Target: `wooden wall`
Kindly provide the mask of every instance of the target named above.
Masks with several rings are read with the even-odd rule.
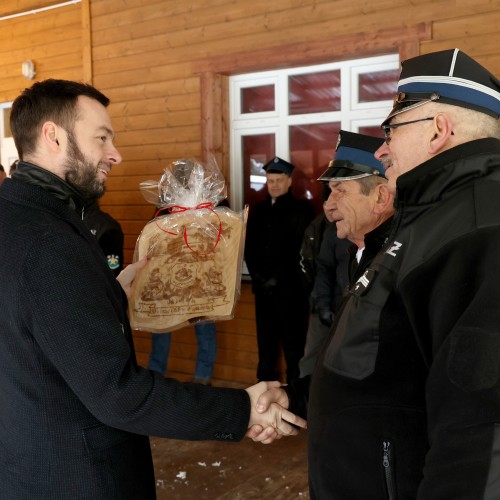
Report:
[[[0,102],[12,101],[23,89],[30,86],[34,81],[51,77],[80,80],[92,77],[89,70],[90,50],[87,46],[89,42],[89,27],[83,28],[84,11],[83,4],[74,4],[63,8],[53,9],[27,15],[0,20],[0,59],[1,63],[0,80]],[[44,8],[56,2],[47,0],[1,0],[0,5],[0,18],[31,11],[36,8]],[[26,80],[21,73],[21,65],[24,60],[32,60],[35,64],[36,75],[35,80]]]
[[[32,58],[37,67],[37,80],[53,77],[90,81],[112,99],[110,111],[117,134],[117,144],[124,158],[123,164],[113,170],[102,206],[120,221],[125,232],[126,260],[131,262],[137,235],[154,210],[144,201],[137,188],[141,180],[158,179],[167,163],[182,157],[204,158],[214,153],[229,183],[228,147],[227,76],[235,73],[314,63],[397,51],[402,58],[458,46],[500,77],[500,0],[276,0],[272,2],[265,0],[83,0],[79,3],[33,15],[0,21],[0,58],[3,64],[0,79],[0,101],[12,100],[29,82],[20,75],[21,61]],[[214,378],[249,383],[255,380],[256,350],[252,295],[244,284],[235,320],[219,323],[219,353]],[[195,341],[191,328],[175,333],[170,360],[173,375],[188,379],[194,369]],[[1,0],[0,17],[14,13],[58,3],[50,0]],[[139,360],[145,364],[150,347],[149,334],[138,332],[136,337]]]

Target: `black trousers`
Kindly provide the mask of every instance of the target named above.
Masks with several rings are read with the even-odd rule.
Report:
[[[306,294],[295,290],[296,294],[291,294],[292,290],[287,293],[276,291],[269,293],[260,292],[255,294],[257,336],[259,359],[257,371],[257,377],[259,381],[281,380],[278,364],[281,347],[283,349],[286,365],[286,379],[287,383],[299,377],[299,362],[304,353],[305,341],[307,332],[309,311],[308,299]]]

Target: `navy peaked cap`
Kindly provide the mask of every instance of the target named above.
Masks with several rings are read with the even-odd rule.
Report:
[[[290,177],[294,168],[295,168],[294,165],[276,156],[262,167],[268,173],[284,173]]]
[[[386,125],[394,116],[429,102],[433,101],[473,109],[498,118],[500,114],[500,81],[485,68],[466,54],[458,49],[450,49],[419,56],[403,61],[398,86],[398,91],[394,101],[393,109],[381,125]]]
[[[374,155],[375,151],[384,143],[383,139],[361,134],[340,130],[336,150],[335,156],[330,162],[327,169],[317,180],[327,182],[333,180],[353,180],[373,175],[385,177],[385,172],[381,162],[376,159]]]

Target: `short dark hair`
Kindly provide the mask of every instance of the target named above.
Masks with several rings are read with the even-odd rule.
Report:
[[[106,107],[108,106],[110,101],[106,96],[89,84],[65,80],[49,79],[34,84],[30,88],[26,88],[15,100],[12,106],[10,118],[10,125],[16,148],[22,161],[25,155],[34,152],[40,126],[46,121],[51,120],[68,132],[72,131],[77,115],[77,100],[79,96],[85,96],[96,100]]]

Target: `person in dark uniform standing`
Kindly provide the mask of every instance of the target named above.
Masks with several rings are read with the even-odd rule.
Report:
[[[101,210],[97,200],[95,200],[85,207],[83,221],[96,238],[99,245],[103,251],[109,267],[117,277],[123,269],[123,258],[124,236],[121,226],[111,215]]]
[[[286,380],[291,381],[299,376],[298,364],[303,354],[308,324],[308,294],[301,275],[300,252],[305,230],[314,217],[314,208],[308,201],[295,198],[291,192],[293,165],[277,156],[265,165],[268,194],[265,200],[259,202],[250,208],[247,229],[245,252],[245,260],[252,279],[252,290],[255,295],[256,321],[259,358],[257,374],[258,381],[267,381],[281,379],[278,367],[280,347],[282,347],[286,363]]]

